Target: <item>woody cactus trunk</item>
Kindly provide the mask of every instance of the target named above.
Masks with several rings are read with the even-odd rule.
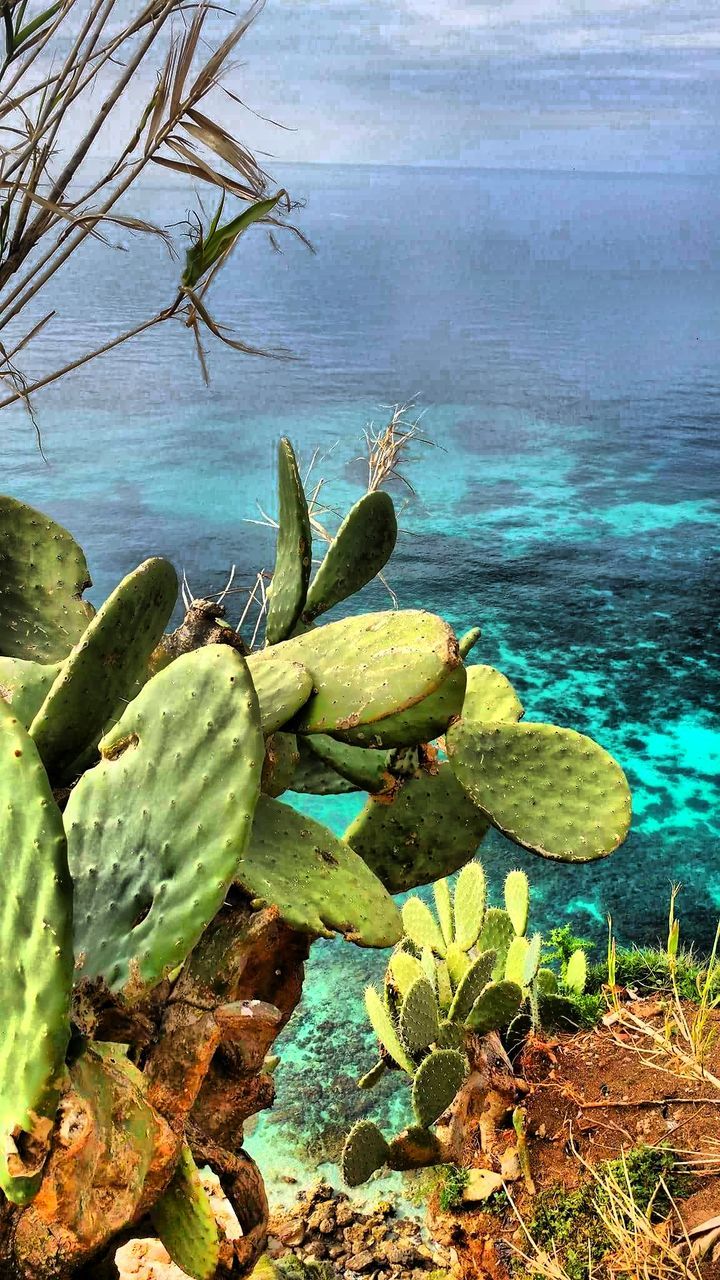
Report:
[[[312,518],[291,445],[283,440],[279,454],[279,529],[263,647],[252,652],[213,604],[195,602],[177,631],[165,633],[176,604],[177,574],[164,559],[150,559],[124,579],[97,613],[82,597],[90,582],[84,554],[69,533],[46,516],[10,498],[0,499],[0,814],[3,890],[0,957],[0,1267],[7,1280],[116,1276],[114,1253],[122,1241],[152,1230],[186,1274],[199,1279],[247,1275],[266,1246],[267,1204],[260,1173],[243,1148],[243,1124],[274,1098],[268,1051],[300,1000],[304,962],[313,939],[339,934],[358,946],[388,948],[399,942],[403,928],[393,893],[436,880],[469,862],[490,825],[542,855],[573,861],[601,857],[621,843],[629,823],[629,796],[622,770],[598,745],[569,729],[520,722],[522,707],[508,682],[490,667],[463,665],[478,631],[459,641],[443,619],[419,610],[376,612],[326,622],[323,617],[376,577],[393,551],[397,529],[392,499],[383,491],[364,494],[343,521],[312,576]],[[342,839],[279,798],[286,792],[323,794],[366,791],[365,807]],[[232,1241],[217,1226],[197,1169],[206,1164],[217,1173],[242,1229]]]

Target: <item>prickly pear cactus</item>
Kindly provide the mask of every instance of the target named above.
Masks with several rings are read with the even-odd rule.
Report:
[[[0,654],[48,664],[62,660],[83,634],[93,614],[91,605],[82,599],[82,594],[91,583],[85,556],[68,531],[44,514],[21,502],[2,495],[0,499]]]
[[[397,942],[401,934],[401,923],[398,909],[387,892],[358,856],[321,824],[269,796],[262,796],[255,809],[251,832],[245,848],[237,860],[234,879],[258,905],[274,905],[292,928],[318,936],[330,937],[335,930],[360,946],[387,947]]]
[[[420,767],[416,775],[398,779],[395,785],[377,797],[371,795],[364,807],[346,830],[344,837],[392,893],[402,892],[452,873],[474,855],[489,828],[489,823],[468,798],[446,762],[428,768]]]
[[[151,1211],[153,1226],[171,1258],[182,1271],[194,1280],[213,1280],[219,1261],[219,1236],[210,1200],[194,1161],[189,1147],[184,1145],[174,1175],[167,1189]]]
[[[389,1153],[389,1146],[379,1129],[373,1122],[366,1120],[359,1120],[350,1132],[346,1140],[342,1157],[342,1172],[345,1183],[352,1188],[367,1182],[372,1175],[386,1164]]]
[[[293,448],[289,440],[284,438],[280,441],[278,454],[279,521],[275,567],[268,595],[268,609],[266,623],[267,644],[273,645],[291,635],[304,606],[311,571],[312,537],[308,507]]]
[[[23,1205],[37,1189],[48,1149],[53,1117],[64,1075],[64,1058],[70,1034],[70,995],[72,979],[72,887],[68,870],[63,823],[33,741],[5,703],[0,700],[0,841],[3,887],[2,932],[0,962],[0,1185],[10,1201]]]
[[[492,667],[484,665],[475,665],[468,668],[466,688],[462,711],[462,715],[466,722],[474,723],[479,725],[491,723],[516,722],[522,718],[523,707],[511,683],[503,674]]]
[[[308,623],[357,592],[379,574],[391,556],[397,537],[397,524],[393,501],[384,491],[373,491],[362,496],[348,513],[329,547],[308,591],[302,620]]]
[[[135,991],[154,984],[182,961],[220,907],[246,847],[259,794],[264,751],[256,695],[244,660],[229,646],[212,645],[178,658],[150,681],[100,744],[101,763],[84,775],[72,792],[65,813],[70,865],[75,887],[75,946],[79,979],[103,977],[112,990]]]
[[[18,658],[0,657],[0,697],[11,707],[13,715],[17,718],[24,728],[28,729],[43,703],[61,668],[61,664],[43,664]]]
[[[29,729],[50,776],[63,781],[72,779],[85,752],[96,744],[121,699],[127,700],[146,677],[149,658],[161,637],[174,607],[177,593],[177,578],[174,568],[165,560],[157,558],[147,561],[123,580],[91,621],[87,629],[64,663]]]
[[[519,844],[546,857],[581,862],[605,856],[623,842],[630,824],[630,795],[624,774],[614,759],[589,738],[574,731],[543,724],[495,724],[482,727],[459,720],[448,730],[447,747],[453,770],[470,797],[497,828]]]
[[[463,1054],[454,1049],[437,1049],[427,1056],[419,1066],[413,1082],[412,1093],[413,1109],[419,1125],[424,1128],[430,1128],[452,1103],[467,1074],[467,1062]]]
[[[385,718],[418,702],[436,689],[459,662],[457,642],[449,627],[434,615],[414,609],[357,616],[326,624],[259,652],[256,657],[257,662],[298,661],[309,669],[316,690],[291,724],[298,733],[331,733],[342,739],[359,725],[372,726],[374,731],[380,728]]]
[[[258,661],[259,655],[250,654],[248,660],[248,666],[258,699],[262,731],[267,735],[282,729],[303,706],[312,692],[313,681],[309,672],[298,662],[278,662],[270,663]]]

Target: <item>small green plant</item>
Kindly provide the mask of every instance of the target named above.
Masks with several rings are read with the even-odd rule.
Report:
[[[469,1182],[469,1171],[457,1165],[449,1165],[443,1167],[441,1180],[438,1192],[438,1200],[439,1206],[443,1212],[448,1212],[462,1205],[464,1192]]]

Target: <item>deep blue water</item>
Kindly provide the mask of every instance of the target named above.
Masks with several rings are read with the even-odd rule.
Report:
[[[601,865],[573,869],[544,863],[494,838],[483,857],[497,885],[511,864],[525,865],[534,884],[535,922],[543,927],[569,920],[601,937],[608,910],[623,937],[652,941],[663,931],[670,882],[682,880],[681,914],[687,938],[707,943],[720,910],[717,580],[720,387],[720,179],[298,167],[282,175],[295,194],[308,197],[299,221],[317,246],[316,258],[291,241],[279,257],[257,236],[243,245],[213,296],[214,311],[250,342],[290,347],[297,359],[282,364],[211,351],[212,386],[204,389],[185,329],[165,327],[37,398],[48,466],[41,462],[24,412],[4,411],[5,489],[48,510],[71,528],[88,552],[98,601],[121,575],[150,553],[167,553],[186,574],[196,596],[220,588],[234,562],[239,583],[273,562],[270,533],[245,519],[273,506],[273,446],[288,433],[308,461],[314,448],[334,449],[318,468],[336,505],[345,507],[362,489],[361,432],[368,420],[383,421],[384,406],[416,396],[436,448],[419,449],[409,473],[418,494],[402,513],[402,534],[389,577],[402,605],[433,608],[461,629],[477,622],[484,629],[476,660],[496,663],[515,681],[530,719],[552,719],[592,733],[621,759],[633,785],[635,820],[627,845]],[[380,968],[380,959],[339,943],[317,946],[303,1006],[287,1036],[277,1111],[253,1141],[276,1168],[291,1164],[300,1135],[313,1137],[311,1160],[359,1106],[352,1084],[368,1043],[359,1010],[363,984]],[[42,361],[68,358],[67,333],[79,344],[97,342],[171,295],[178,270],[155,243],[137,241],[132,256],[93,246],[55,288],[63,320],[40,339]],[[186,196],[159,186],[145,191],[133,209],[169,224],[185,215]],[[355,806],[345,799],[319,807],[340,830]],[[381,589],[370,588],[368,606],[386,601]]]

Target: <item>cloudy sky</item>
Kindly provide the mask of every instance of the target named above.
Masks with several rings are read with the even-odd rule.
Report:
[[[291,127],[288,133],[253,124],[247,135],[279,159],[324,162],[426,164],[703,173],[720,171],[720,11],[715,0],[270,0],[242,47],[243,65],[233,76],[233,85],[251,106]]]

